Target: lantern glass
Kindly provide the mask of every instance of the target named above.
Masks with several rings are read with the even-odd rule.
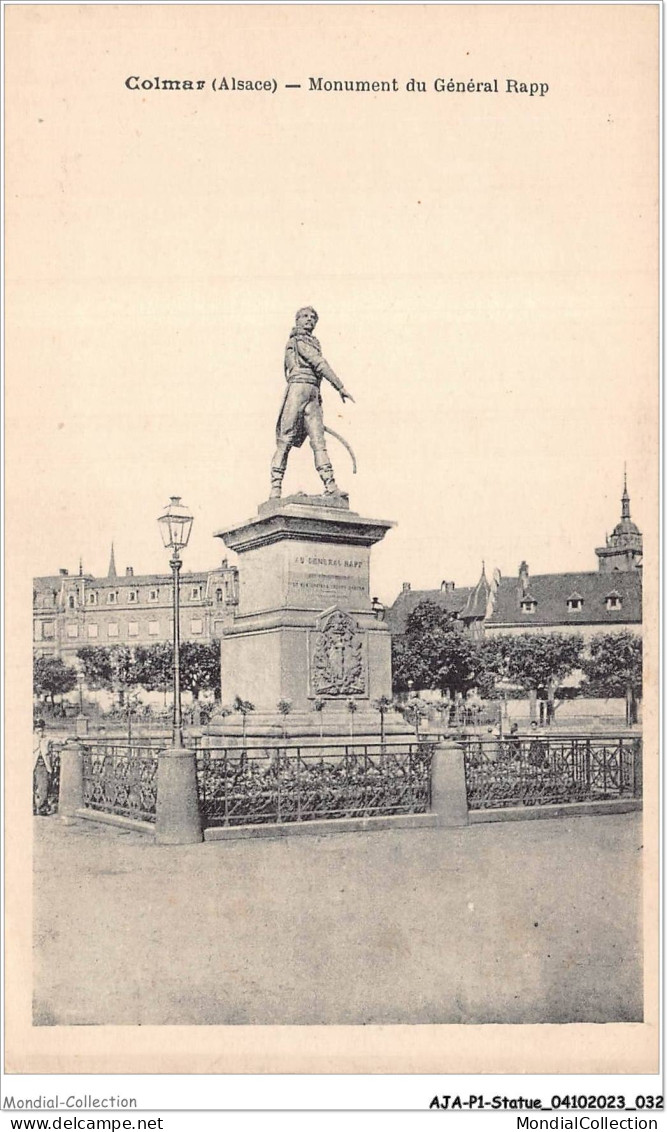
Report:
[[[167,549],[179,550],[187,546],[192,528],[193,519],[188,510],[181,502],[180,497],[173,496],[158,521],[164,545]]]

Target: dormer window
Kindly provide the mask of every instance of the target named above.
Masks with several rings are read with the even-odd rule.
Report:
[[[529,614],[533,614],[536,612],[537,602],[534,598],[527,596],[521,600],[520,606],[523,613]]]
[[[582,610],[583,606],[583,597],[577,593],[572,593],[567,600],[567,606],[568,612],[576,612]]]
[[[201,600],[202,596],[202,587],[197,585],[191,587],[191,600]]]
[[[622,608],[622,600],[620,595],[616,592],[612,592],[606,596],[605,600],[606,610],[618,610]]]
[[[137,603],[138,599],[138,591],[134,589],[130,589],[128,592],[128,603]]]
[[[108,593],[107,600],[109,604],[116,604],[117,600],[117,596],[116,592],[112,591]]]
[[[159,599],[159,589],[151,589],[149,592],[149,602],[157,602]]]
[[[91,591],[88,595],[88,603],[91,605],[96,605],[98,600],[98,596],[95,591]]]

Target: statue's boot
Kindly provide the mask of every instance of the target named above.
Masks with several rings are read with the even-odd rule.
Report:
[[[269,499],[280,499],[282,492],[282,483],[286,468],[289,449],[284,444],[279,444],[271,464],[271,486]]]
[[[330,462],[317,464],[317,470],[323,483],[326,495],[342,494],[336,483],[332,466]]]
[[[280,499],[282,492],[282,483],[284,472],[273,468],[271,470],[271,486],[269,498],[272,499]]]

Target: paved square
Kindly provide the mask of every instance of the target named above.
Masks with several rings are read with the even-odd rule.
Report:
[[[181,848],[155,846],[139,834],[85,822],[67,828],[54,817],[35,819],[35,1024],[247,1024],[538,1023],[637,1021],[642,1020],[641,901],[641,813],[478,825],[454,830],[404,830],[203,844]]]

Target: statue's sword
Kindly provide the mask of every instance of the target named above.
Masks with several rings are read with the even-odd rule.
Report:
[[[346,449],[351,457],[353,468],[353,474],[356,474],[357,470],[356,458],[352,449],[348,442],[339,434],[327,426],[324,426],[324,431],[338,440]]]

